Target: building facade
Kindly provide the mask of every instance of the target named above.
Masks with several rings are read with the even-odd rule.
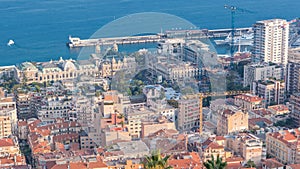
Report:
[[[300,91],[300,47],[296,48],[293,48],[289,49],[288,61],[286,79],[286,87],[287,95],[289,96],[294,93],[296,93]]]
[[[237,154],[243,157],[245,162],[250,160],[252,161],[257,165],[259,165],[260,164],[262,159],[265,158],[266,158],[263,150],[263,144],[261,140],[257,137],[252,134],[246,133],[239,133],[239,134],[227,137],[226,138],[226,147],[227,147],[232,150]]]
[[[291,109],[291,116],[295,121],[298,125],[299,127],[300,123],[300,93],[293,93],[295,94],[291,95],[290,99]]]
[[[263,99],[257,96],[249,94],[242,94],[244,95],[239,95],[234,97],[234,104],[244,110],[249,110],[247,111],[255,110],[261,108],[265,107],[264,106]]]
[[[221,111],[218,115],[217,130],[217,134],[220,135],[224,135],[241,131],[249,129],[248,128],[248,113],[245,113],[237,109],[233,109],[233,108],[231,109],[225,109]]]
[[[98,70],[97,66],[91,61],[89,60],[80,61],[76,61],[71,59],[67,60],[63,60],[61,57],[60,60],[56,61],[42,62],[35,63],[27,62],[21,63],[19,67],[20,72],[19,75],[20,79],[25,82],[28,83],[38,82],[39,83],[54,81],[73,79],[77,78],[77,77],[82,75],[87,76],[94,76],[97,74]]]
[[[191,99],[182,99],[178,101],[178,120],[177,118],[178,123],[177,126],[178,130],[182,131],[189,130],[203,124],[200,124],[200,119],[199,121],[200,115],[200,106],[199,99],[197,98]]]
[[[256,64],[245,65],[244,68],[244,80],[243,85],[244,87],[249,86],[251,86],[254,81],[262,80],[266,80],[269,78],[274,78],[278,80],[282,79],[284,78],[283,74],[284,75],[283,67],[279,65],[267,63],[258,63]]]
[[[299,137],[300,133],[299,129],[292,129],[290,130],[284,130],[272,133],[270,133],[266,134],[266,141],[267,153],[271,156],[275,158],[280,162],[284,164],[293,164],[300,163],[300,144]]]
[[[252,93],[264,99],[264,100],[267,105],[274,104],[281,104],[284,102],[285,96],[285,85],[284,81],[282,81],[270,79],[270,80],[263,81],[259,81],[253,82],[252,91]]]
[[[255,62],[271,62],[286,65],[288,61],[288,47],[289,29],[289,25],[286,20],[280,19],[272,19],[268,20],[258,21],[254,24],[253,28],[254,30],[254,47],[253,58]]]

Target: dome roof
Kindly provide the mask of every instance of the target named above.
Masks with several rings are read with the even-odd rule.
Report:
[[[70,61],[71,60],[66,60],[63,64],[63,70],[65,71],[76,70],[76,66],[74,65],[75,64]]]

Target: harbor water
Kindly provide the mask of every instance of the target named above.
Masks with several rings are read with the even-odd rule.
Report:
[[[222,0],[212,0],[208,1],[200,0],[191,0],[187,1],[181,0],[155,0],[151,1],[147,0],[80,0],[73,1],[69,0],[43,0],[39,1],[29,0],[0,0],[0,13],[1,17],[0,22],[0,65],[8,65],[17,64],[26,61],[48,61],[52,59],[58,59],[59,57],[76,59],[80,50],[69,49],[66,45],[69,35],[77,36],[83,39],[88,38],[102,26],[116,19],[133,13],[148,12],[157,12],[168,13],[186,19],[198,27],[211,29],[224,28],[230,28],[230,12],[224,9],[224,4],[234,5],[254,12],[250,13],[236,13],[236,27],[250,27],[255,21],[274,18],[281,18],[289,20],[299,17],[299,12],[300,0],[294,0],[284,1],[278,0],[248,0],[244,1]],[[129,48],[125,46],[119,49],[124,50],[134,51],[148,46],[140,45],[134,45]],[[227,53],[226,48],[221,48],[217,50],[221,53]],[[9,46],[6,44],[11,40],[16,44]]]

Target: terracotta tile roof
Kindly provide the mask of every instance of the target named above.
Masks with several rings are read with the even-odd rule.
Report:
[[[10,159],[2,158],[0,159],[1,165],[13,165],[14,164],[14,160]],[[0,167],[1,167],[1,166],[0,165]]]
[[[251,125],[254,126],[258,124],[256,123],[263,122],[267,125],[272,125],[273,123],[273,122],[265,118],[252,118],[248,120],[249,126]]]
[[[240,169],[242,166],[242,164],[240,163],[228,163],[226,167],[226,169]]]
[[[223,136],[216,136],[216,140],[218,141],[221,140],[225,140],[227,139]]]
[[[284,165],[276,160],[277,159],[271,158],[270,159],[266,159],[263,163],[266,167],[270,168],[283,167]]]
[[[290,164],[292,165],[287,165],[292,169],[300,169],[300,164]]]
[[[14,146],[14,143],[12,139],[10,138],[3,138],[5,139],[0,139],[0,147],[3,147]]]
[[[263,117],[268,115],[272,115],[272,111],[271,113],[269,110],[262,108],[263,109],[253,110],[254,113]]]
[[[231,115],[235,114],[235,112],[229,109],[226,109],[223,111],[223,115]]]
[[[54,143],[55,142],[60,142],[68,140],[79,139],[79,134],[77,133],[72,133],[68,134],[64,134],[53,136]]]
[[[175,169],[189,168],[198,169],[202,169],[202,165],[201,160],[199,156],[196,152],[192,152],[187,154],[182,154],[178,156],[179,158],[174,157],[174,158],[169,159],[168,164],[174,168]],[[187,157],[183,157],[187,155],[191,157],[189,158]]]
[[[27,126],[27,122],[25,121],[18,121],[18,126]]]
[[[228,164],[233,163],[239,163],[244,161],[245,160],[241,157],[229,157],[231,158],[226,158],[226,160],[225,160]]]
[[[113,96],[111,95],[105,95],[104,97],[104,101],[113,101]]]
[[[97,168],[102,168],[107,167],[107,165],[101,161],[97,161],[99,162],[90,162],[88,165],[90,169]]]
[[[68,164],[57,164],[55,165],[50,169],[68,169]]]
[[[289,111],[288,107],[282,104],[277,105],[269,106],[268,105],[268,109],[270,109],[276,111]]]
[[[210,143],[207,147],[207,148],[216,149],[224,149],[224,146],[218,144],[214,142]]]
[[[70,164],[70,169],[87,169],[87,165],[85,163],[79,162],[70,162],[69,166]]]
[[[235,99],[239,99],[249,102],[261,102],[263,99],[257,96],[248,94],[245,94],[241,95],[235,96]]]

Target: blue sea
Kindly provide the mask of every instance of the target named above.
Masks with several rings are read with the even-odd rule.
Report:
[[[76,59],[80,50],[70,50],[66,45],[69,35],[77,36],[83,39],[90,37],[99,29],[110,22],[115,21],[125,16],[136,13],[149,12],[159,12],[174,15],[184,19],[192,23],[198,28],[206,28],[210,29],[225,28],[230,28],[230,12],[224,8],[224,4],[234,5],[253,12],[242,12],[236,14],[236,27],[250,27],[255,21],[274,18],[281,18],[289,20],[299,17],[300,0],[290,0],[286,1],[280,0],[183,0],[71,0],[0,0],[0,65],[8,65],[17,64],[26,61],[48,61],[52,59],[58,59],[59,57]],[[11,39],[15,41],[15,45],[8,47],[7,42]],[[136,45],[135,48],[143,48],[143,46]],[[137,28],[139,25],[132,25]],[[116,27],[123,27],[121,25]]]

